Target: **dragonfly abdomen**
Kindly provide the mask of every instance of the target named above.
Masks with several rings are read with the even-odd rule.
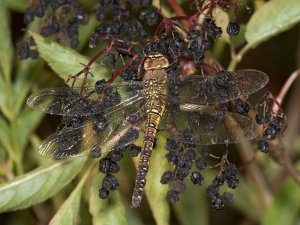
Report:
[[[146,105],[147,111],[146,110],[147,118],[143,147],[140,157],[137,175],[136,179],[135,186],[132,198],[132,206],[137,207],[139,206],[143,195],[143,191],[146,184],[146,176],[148,172],[150,159],[155,139],[159,123],[161,117],[164,112],[165,107],[165,103],[161,101],[149,99]]]

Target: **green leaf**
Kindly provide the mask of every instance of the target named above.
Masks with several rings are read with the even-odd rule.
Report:
[[[262,204],[262,201],[260,197],[260,194],[258,190],[253,183],[249,182],[252,180],[244,179],[241,174],[240,176],[239,174],[239,179],[240,181],[239,186],[235,189],[231,191],[234,194],[235,198],[233,203],[233,207],[240,211],[243,215],[247,215],[247,217],[254,221],[259,222],[264,216],[265,211],[264,204]],[[250,208],[251,210],[248,209]]]
[[[41,56],[49,65],[62,79],[67,80],[70,75],[75,75],[85,67],[82,64],[86,65],[90,61],[85,57],[76,52],[76,51],[66,47],[62,47],[62,46],[54,42],[46,40],[46,39],[39,35],[31,32],[31,34],[36,42],[38,50]],[[100,79],[104,79],[107,75],[107,71],[105,67],[100,67],[95,61],[89,71],[94,75],[89,77],[88,81],[96,81]],[[84,75],[81,75],[77,80],[82,80]]]
[[[13,86],[13,99],[14,115],[18,115],[28,95],[28,91],[32,91],[34,85],[36,85],[37,81],[37,77],[42,76],[41,72],[45,64],[43,60],[37,59],[39,60],[33,60],[27,59],[29,60],[25,60],[21,61],[18,67],[17,76],[16,74],[16,79]]]
[[[2,74],[0,70],[0,109],[3,114],[6,118],[11,118],[11,114],[12,114],[10,109],[8,109],[8,101],[9,101],[7,97],[7,92],[10,92],[7,89],[7,85],[5,84],[4,77],[3,78]]]
[[[9,126],[6,121],[5,121],[3,117],[0,116],[0,144],[8,151],[12,151],[11,140],[11,130]]]
[[[82,190],[83,186],[87,179],[90,173],[91,169],[94,165],[95,164],[92,164],[89,169],[86,170],[84,175],[75,189],[68,198],[63,204],[55,215],[50,222],[50,225],[63,225],[78,224],[79,216],[79,212],[81,197]]]
[[[13,49],[11,41],[11,36],[9,23],[10,19],[4,2],[0,1],[0,52],[0,68],[2,72],[2,74],[5,78],[5,80],[9,80],[10,78],[12,62],[13,53]]]
[[[50,222],[49,224],[52,225],[63,225],[67,224],[69,225],[74,224],[78,224],[79,215],[79,211],[81,196],[82,187],[78,185],[77,186],[76,188],[69,197],[63,204]]]
[[[300,201],[299,202],[300,197],[300,193],[299,184],[294,181],[291,177],[288,177],[281,186],[276,194],[272,205],[269,209],[265,215],[263,219],[263,225],[292,225],[297,224],[297,220],[299,219]],[[300,163],[298,160],[297,167],[298,171],[300,168]]]
[[[33,111],[33,110],[27,107],[25,107],[18,117],[17,120],[18,137],[19,145],[22,150],[24,149],[26,145],[29,140],[29,137],[34,131],[38,126],[42,118],[43,114],[43,113],[37,111]]]
[[[205,187],[201,186],[193,185],[190,181],[186,181],[187,186],[187,190],[180,196],[180,198],[179,202],[173,205],[176,214],[178,219],[179,220],[181,225],[205,225],[209,224],[209,208],[208,208],[210,203],[207,200],[207,195],[205,191]],[[205,178],[205,180],[207,176],[203,174]]]
[[[5,158],[7,158],[6,153],[6,152],[2,146],[1,144],[0,147],[0,160],[3,160],[4,162]],[[0,169],[0,174],[4,176],[5,176],[4,173],[5,175],[5,171],[2,167],[2,169]],[[0,179],[0,183],[2,183],[6,181],[7,180],[3,181]]]
[[[90,1],[83,0],[79,0],[80,4],[82,4],[84,7],[85,8],[89,9],[93,7],[93,5],[97,3],[99,1],[95,0],[88,0]]]
[[[278,34],[282,32],[287,30],[300,21],[300,0],[288,0],[290,1],[282,0],[273,0],[266,3],[263,7],[259,8],[251,18],[246,28],[246,39],[252,47],[257,45],[264,41],[265,41]]]
[[[122,202],[120,195],[117,191],[111,191],[109,196],[109,200],[105,200],[99,199],[98,192],[99,194],[99,188],[103,178],[103,174],[97,174],[92,183],[91,190],[91,192],[89,202],[89,210],[92,216],[92,220],[94,225],[127,225],[128,223],[126,217],[125,208]]]
[[[3,212],[21,209],[31,206],[44,201],[52,196],[60,190],[70,182],[80,171],[84,164],[87,158],[78,158],[80,159],[61,161],[56,163],[48,167],[38,168],[22,176],[18,177],[14,180],[8,183],[4,184],[0,186],[0,212]]]
[[[28,6],[28,1],[20,0],[4,0],[5,3],[9,9],[14,10],[19,12],[24,13],[26,9]]]
[[[166,142],[166,138],[163,131],[157,134],[157,141],[156,146],[153,152],[150,162],[149,172],[147,176],[147,183],[145,189],[145,193],[148,199],[149,204],[153,214],[156,224],[161,225],[169,224],[170,208],[168,203],[166,199],[167,192],[169,189],[168,185],[164,185],[160,183],[161,175],[166,171],[170,169],[169,164],[166,159],[164,155],[166,154],[164,147]]]
[[[5,104],[5,91],[4,87],[5,89],[5,84],[2,73],[1,72],[0,70],[0,108],[4,107],[5,106],[4,102]]]
[[[141,214],[137,214],[140,212],[135,209],[131,207],[130,206],[131,203],[127,202],[124,202],[124,206],[126,211],[125,219],[126,218],[128,222],[126,223],[131,222],[128,224],[133,225],[142,225],[146,223],[143,223],[141,218],[138,216]]]

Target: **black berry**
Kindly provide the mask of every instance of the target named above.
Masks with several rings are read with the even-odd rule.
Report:
[[[239,23],[235,22],[229,22],[228,26],[227,27],[227,33],[231,36],[235,36],[239,34],[240,30],[240,28]]]
[[[257,143],[257,149],[262,152],[265,153],[269,153],[269,145],[267,141],[265,140],[259,140]]]
[[[169,183],[172,177],[172,172],[171,171],[168,171],[164,172],[164,173],[161,178],[160,182],[163,184],[165,184]]]
[[[203,176],[197,171],[195,171],[191,173],[190,178],[193,184],[198,185],[199,185],[199,186],[203,184],[204,180]]]

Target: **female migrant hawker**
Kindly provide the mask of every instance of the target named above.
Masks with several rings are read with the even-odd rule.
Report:
[[[87,89],[82,95],[75,89],[65,87],[42,89],[32,94],[27,101],[28,106],[44,112],[63,116],[64,127],[46,138],[38,149],[40,155],[57,159],[88,155],[97,157],[104,153],[108,153],[117,148],[124,148],[137,139],[138,134],[143,131],[144,135],[134,190],[132,197],[132,207],[138,207],[141,203],[151,156],[156,136],[161,119],[165,119],[170,135],[174,138],[180,138],[186,132],[190,132],[192,136],[180,139],[184,144],[205,145],[228,143],[234,143],[255,138],[258,134],[255,122],[249,117],[228,110],[228,102],[242,97],[246,97],[264,87],[268,81],[267,75],[260,71],[249,69],[232,72],[222,71],[215,74],[205,75],[190,75],[185,77],[169,72],[170,66],[168,59],[160,53],[154,52],[148,55],[144,62],[145,73],[142,81],[118,82],[107,83],[102,81],[96,82],[95,88]]]

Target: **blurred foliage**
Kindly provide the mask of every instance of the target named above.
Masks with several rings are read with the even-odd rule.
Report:
[[[62,85],[57,76],[64,80],[81,69],[80,63],[87,63],[88,58],[82,53],[87,51],[88,34],[97,26],[93,16],[87,26],[80,28],[81,54],[67,47],[63,47],[32,32],[42,59],[20,61],[15,50],[16,42],[29,34],[20,32],[25,26],[20,22],[27,5],[23,0],[0,1],[0,166],[0,218],[1,224],[87,224],[91,223],[96,224],[176,224],[180,225],[237,224],[289,225],[300,224],[300,187],[276,162],[271,160],[270,155],[257,154],[257,158],[240,173],[241,182],[235,193],[235,202],[221,211],[212,211],[203,187],[189,186],[179,202],[170,206],[165,199],[166,190],[159,182],[161,174],[169,167],[161,160],[165,154],[162,141],[158,141],[153,157],[146,189],[147,205],[145,199],[141,208],[133,209],[129,206],[132,183],[135,172],[124,173],[126,182],[121,183],[120,191],[112,194],[108,200],[99,200],[98,193],[101,175],[97,174],[96,160],[86,163],[86,158],[58,161],[41,158],[35,153],[41,141],[36,131],[43,136],[55,131],[55,126],[45,128],[49,117],[43,120],[43,115],[26,107],[26,99],[31,92],[41,86]],[[254,7],[251,15],[238,14],[243,22],[241,35],[232,39],[225,35],[215,43],[212,52],[223,66],[233,70],[237,67],[261,69],[269,75],[270,79],[269,89],[276,95],[292,72],[300,66],[299,28],[300,12],[300,0],[245,1],[240,2]],[[300,109],[299,103],[300,86],[299,80],[286,97],[283,105],[291,124],[282,140],[286,151],[291,157],[296,167],[300,169],[299,159],[300,149],[299,121]],[[247,150],[253,149],[254,145],[238,147],[241,152],[231,152],[230,157],[238,159],[241,166],[251,159]],[[100,65],[92,66],[94,76],[91,82],[107,77],[111,71]],[[221,12],[216,21],[228,21],[228,13]],[[205,174],[207,185],[215,174],[212,170]],[[185,1],[180,1],[183,7],[189,10]],[[163,7],[171,16],[170,7]],[[133,167],[129,160],[124,166]],[[89,209],[83,209],[87,204]],[[165,0],[162,4],[169,4]]]

